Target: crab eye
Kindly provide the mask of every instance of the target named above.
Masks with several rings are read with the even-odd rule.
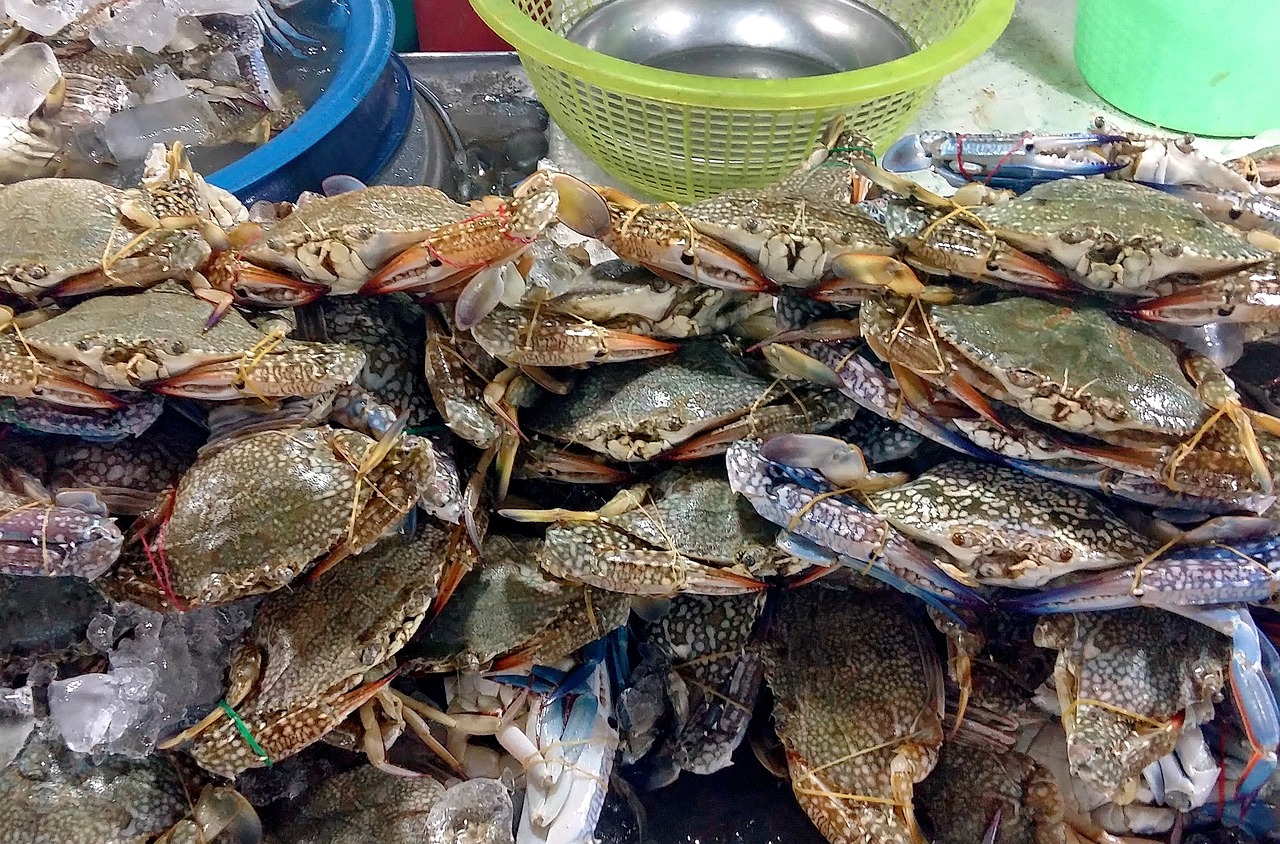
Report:
[[[1030,370],[1024,369],[1013,369],[1008,372],[1007,376],[1008,380],[1013,386],[1021,388],[1030,388],[1039,384],[1042,380],[1038,374]]]
[[[1058,550],[1057,557],[1058,562],[1063,563],[1068,563],[1073,559],[1074,553],[1071,548],[1063,547]]]
[[[681,263],[687,266],[692,266],[695,262],[695,256],[691,250],[681,251],[680,258]]]
[[[969,542],[969,537],[967,533],[960,531],[956,531],[951,534],[950,541],[953,546],[963,548],[967,546]]]

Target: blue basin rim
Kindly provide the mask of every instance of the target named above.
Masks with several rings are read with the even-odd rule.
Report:
[[[365,182],[372,181],[392,159],[413,125],[415,96],[409,70],[398,56],[392,55],[372,91],[343,121],[282,169],[259,175],[257,179],[233,192],[246,206],[258,201],[294,201],[302,191],[321,191],[321,183],[329,176],[340,174],[349,175]]]
[[[208,181],[245,199],[241,194],[279,171],[286,169],[339,127],[386,77],[394,35],[394,14],[390,0],[313,1],[315,7],[323,13],[346,18],[328,22],[329,26],[343,31],[343,54],[323,94],[292,125],[269,142],[209,176]],[[406,82],[408,106],[408,118],[412,118],[411,84]],[[370,179],[376,173],[350,174]],[[369,134],[363,133],[363,144],[369,144]]]

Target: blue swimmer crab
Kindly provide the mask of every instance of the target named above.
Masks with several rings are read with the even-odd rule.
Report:
[[[437,524],[423,524],[414,536],[390,540],[295,589],[270,596],[259,609],[245,639],[231,657],[227,700],[256,742],[250,744],[234,721],[218,708],[198,724],[164,743],[167,748],[190,742],[189,752],[202,768],[226,777],[285,758],[316,742],[359,709],[366,752],[373,764],[398,774],[404,771],[386,761],[386,751],[406,724],[432,747],[438,747],[416,710],[386,686],[396,674],[387,664],[418,630],[435,596],[452,532]],[[375,700],[392,720],[391,727],[379,727],[374,708]],[[367,576],[378,587],[370,592],[361,586]],[[363,593],[366,599],[352,603],[350,595]]]
[[[1147,559],[1066,585],[1003,601],[1009,609],[1041,615],[1095,612],[1134,607],[1158,608],[1189,618],[1229,638],[1231,647],[1229,666],[1230,687],[1249,743],[1249,754],[1234,795],[1248,804],[1277,767],[1277,748],[1280,744],[1280,721],[1276,700],[1280,687],[1280,658],[1271,642],[1260,633],[1246,603],[1271,604],[1280,592],[1280,537],[1267,536],[1239,541],[1177,547],[1154,559]]]
[[[142,517],[128,566],[119,570],[117,586],[141,602],[182,607],[218,603],[283,588],[318,559],[321,569],[372,547],[387,531],[400,524],[419,501],[439,494],[440,458],[426,439],[393,431],[379,442],[357,431],[324,427],[258,431],[207,445],[176,486]]]
[[[553,220],[558,204],[556,180],[548,171],[539,171],[520,185],[511,200],[491,196],[467,206],[457,204],[440,191],[429,187],[375,186],[309,201],[269,228],[261,241],[231,256],[224,265],[230,287],[239,301],[273,307],[302,304],[326,292],[333,294],[411,292],[428,294],[437,299],[458,299],[457,318],[461,327],[472,327],[496,305],[511,274],[502,269],[518,259]]]
[[[121,403],[105,391],[149,391],[211,401],[317,395],[353,381],[365,363],[364,353],[350,347],[286,340],[282,328],[265,335],[233,310],[209,327],[210,306],[175,284],[165,283],[132,296],[98,296],[25,329],[13,325],[0,334],[0,391],[19,397],[37,396],[53,403],[82,407],[117,407]]]
[[[599,239],[623,259],[641,264],[665,276],[684,279],[715,288],[740,291],[768,291],[780,285],[808,288],[833,275],[869,281],[874,286],[895,287],[903,278],[893,257],[898,250],[878,223],[851,200],[852,183],[858,181],[849,162],[864,156],[868,143],[855,134],[829,134],[827,139],[796,171],[773,185],[758,189],[737,189],[688,205],[644,205],[611,188],[595,188],[604,203],[581,201],[564,204],[560,219],[579,232]],[[832,180],[844,190],[832,191]],[[918,286],[910,282],[904,293]]]
[[[596,512],[500,510],[508,518],[552,521],[537,559],[542,568],[555,577],[627,594],[665,598],[681,592],[709,595],[721,595],[760,591],[765,585],[754,578],[794,566],[772,543],[772,531],[736,495],[720,473],[700,468],[678,467],[661,474],[650,484],[625,490]]]
[[[860,313],[861,331],[876,354],[890,364],[900,385],[906,381],[916,405],[928,412],[930,387],[941,387],[985,422],[1008,432],[1011,422],[990,400],[1013,406],[1031,418],[1069,434],[1082,434],[1113,444],[1114,448],[1071,445],[1083,456],[1111,460],[1118,468],[1191,491],[1222,485],[1238,491],[1258,490],[1269,495],[1274,484],[1263,435],[1280,429],[1267,415],[1245,408],[1230,379],[1207,358],[1187,352],[1180,357],[1162,341],[1122,326],[1098,308],[1063,308],[1038,299],[1015,297],[981,305],[934,305],[927,307],[883,298],[865,303]]]
[[[871,841],[904,844],[922,841],[913,806],[913,788],[934,768],[942,741],[943,677],[941,662],[925,626],[907,608],[892,601],[868,600],[815,585],[783,594],[763,650],[766,680],[775,697],[774,720],[784,747],[795,798],[830,843],[837,844]]]
[[[955,611],[983,607],[987,602],[978,592],[949,575],[887,520],[864,507],[851,496],[852,490],[836,486],[817,473],[766,459],[758,441],[741,440],[733,444],[726,454],[729,481],[734,491],[745,497],[762,517],[784,529],[788,548],[826,566],[845,565],[923,600],[928,605],[961,621]]]

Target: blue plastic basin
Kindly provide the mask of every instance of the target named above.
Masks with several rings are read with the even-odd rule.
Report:
[[[304,191],[320,191],[321,182],[330,175],[347,174],[366,181],[372,179],[390,160],[407,134],[413,119],[413,88],[408,70],[391,49],[394,35],[394,16],[390,0],[335,0],[303,4],[290,19],[304,29],[309,23],[339,33],[342,41],[329,47],[343,51],[323,93],[293,124],[267,143],[207,177],[210,182],[235,194],[242,202],[269,201],[291,201]]]

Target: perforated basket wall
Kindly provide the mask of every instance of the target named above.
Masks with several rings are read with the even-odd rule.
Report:
[[[945,74],[970,60],[993,42],[1011,17],[1014,0],[863,0],[895,21],[916,42],[917,53],[892,62],[846,73],[781,80],[742,80],[707,77],[658,70],[590,51],[562,37],[580,17],[607,0],[470,0],[480,16],[515,48],[536,92],[564,134],[604,170],[648,194],[667,200],[688,201],[714,195],[730,188],[768,184],[795,167],[811,149],[827,123],[842,112],[881,150],[899,136]]]

